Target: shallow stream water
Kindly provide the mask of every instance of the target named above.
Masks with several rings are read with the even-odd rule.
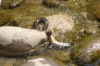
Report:
[[[64,33],[63,35],[63,32],[58,32],[58,35],[55,31],[56,34],[54,35],[57,40],[63,42],[69,42],[72,46],[71,48],[67,48],[63,49],[59,48],[52,48],[48,47],[50,48],[38,47],[40,48],[36,50],[36,54],[30,56],[20,57],[5,57],[1,56],[0,59],[0,66],[19,66],[26,62],[28,60],[35,56],[40,55],[48,56],[53,58],[57,60],[56,61],[62,65],[67,65],[72,63],[69,61],[73,61],[71,59],[70,53],[72,52],[70,51],[73,47],[73,45],[78,44],[82,44],[82,41],[88,42],[89,39],[91,39],[91,37],[97,38],[99,35],[99,30],[97,28],[97,22],[91,15],[87,13],[87,6],[91,1],[92,0],[86,1],[88,0],[56,0],[58,1],[62,4],[58,5],[56,5],[54,1],[54,3],[52,6],[52,3],[48,5],[43,4],[43,0],[24,0],[26,1],[22,2],[20,6],[16,6],[16,7],[10,9],[8,8],[4,9],[9,15],[10,13],[11,18],[8,23],[4,24],[6,25],[10,25],[8,24],[13,21],[19,22],[18,23],[20,27],[28,28],[32,28],[32,25],[35,20],[39,17],[45,17],[58,14],[60,13],[63,14],[67,14],[71,15],[75,23],[75,26],[73,30],[71,31],[73,32]],[[58,36],[61,35],[61,37]],[[60,62],[57,61],[61,60],[60,61]],[[98,34],[97,32],[98,30]]]

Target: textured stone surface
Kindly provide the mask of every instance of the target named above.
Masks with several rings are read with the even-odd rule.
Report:
[[[34,58],[30,60],[29,60],[24,64],[21,66],[59,66],[57,63],[52,60],[53,59],[40,57],[38,58]]]
[[[76,63],[80,64],[83,63],[81,64],[88,63],[92,63],[92,64],[96,62],[100,57],[100,53],[99,55],[100,49],[100,38],[97,38],[93,39],[89,39],[87,40],[88,42],[83,41],[82,45],[81,42],[79,46],[79,44],[74,47],[74,52],[71,53],[73,54],[72,57],[74,58],[74,62],[78,62]],[[81,63],[79,63],[79,62],[80,62]]]
[[[96,18],[100,21],[100,3],[99,5],[100,0],[96,0],[92,2],[91,3],[88,7],[88,12],[90,13]]]
[[[6,11],[2,9],[0,9],[0,26],[2,26],[9,22],[11,18],[11,15]]]
[[[9,27],[5,26],[7,27],[0,27],[0,51],[5,54],[13,54],[11,55],[15,54],[19,54],[24,53],[30,51],[38,45],[47,39],[47,37],[45,33],[45,32],[35,30],[31,29],[27,29],[18,27]]]
[[[61,32],[71,31],[75,25],[74,21],[71,16],[70,16],[66,14],[56,14],[58,15],[54,15],[46,17],[49,22],[48,30],[52,30],[57,29],[63,31]]]

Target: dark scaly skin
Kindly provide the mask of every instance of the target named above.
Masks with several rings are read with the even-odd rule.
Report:
[[[48,20],[46,18],[42,17],[39,18],[35,20],[33,25],[36,30],[39,30],[40,26],[39,28],[39,24],[43,24],[43,26],[42,31],[46,31],[48,27]]]

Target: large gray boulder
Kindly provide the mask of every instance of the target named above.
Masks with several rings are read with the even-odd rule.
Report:
[[[32,29],[27,29],[18,27],[4,26],[5,27],[0,27],[0,54],[2,55],[6,55],[10,56],[14,55],[12,56],[18,55],[25,54],[31,51],[38,45],[42,43],[47,40],[47,36],[45,32],[41,31],[39,31]]]

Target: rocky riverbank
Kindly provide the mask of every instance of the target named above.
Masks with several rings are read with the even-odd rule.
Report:
[[[99,12],[99,0],[94,0],[96,1],[90,0],[38,0],[40,1],[36,0],[2,0],[2,3],[1,0],[0,1],[1,4],[0,9],[0,26],[14,26],[31,29],[34,29],[33,26],[35,20],[41,17],[46,18],[48,21],[49,22],[48,31],[53,30],[53,35],[57,40],[58,41],[64,43],[68,43],[72,46],[68,47],[58,47],[50,45],[48,41],[46,41],[43,45],[36,47],[35,53],[22,57],[16,56],[18,57],[3,57],[3,55],[0,56],[0,66],[25,66],[38,65],[39,62],[42,65],[45,63],[45,66],[85,66],[89,64],[89,65],[93,65],[99,64],[100,54],[99,55],[100,49],[99,50],[100,46],[99,44],[100,38],[99,39],[100,34]],[[3,38],[5,41],[5,42],[9,39],[5,39]],[[37,38],[36,42],[38,40]],[[24,43],[20,44],[23,45],[23,44]],[[5,34],[4,32],[3,34]],[[0,42],[1,44],[1,40]],[[37,60],[38,62],[36,62]],[[43,56],[40,56],[41,55]],[[38,57],[35,57],[36,56]],[[47,57],[44,57],[45,56]],[[85,62],[85,65],[84,64]]]

